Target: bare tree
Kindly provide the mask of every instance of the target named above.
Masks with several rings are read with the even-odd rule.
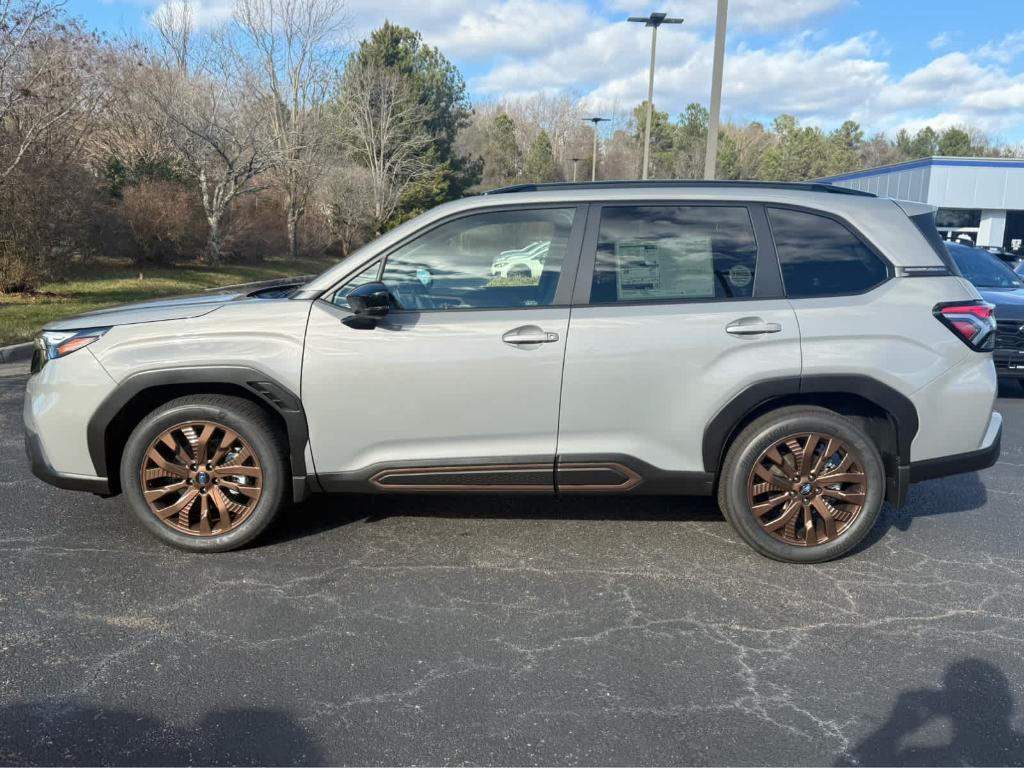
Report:
[[[151,93],[154,103],[166,122],[166,140],[180,165],[191,173],[198,182],[204,211],[209,227],[205,252],[207,263],[215,264],[221,261],[222,223],[233,201],[242,195],[255,193],[266,187],[253,181],[272,168],[275,157],[272,137],[266,129],[263,109],[251,98],[252,84],[236,78],[229,54],[221,50],[221,55],[210,56],[203,71],[190,70],[188,75],[159,63],[154,66]]]
[[[338,101],[337,128],[339,137],[355,162],[367,170],[372,195],[375,226],[380,227],[393,215],[403,194],[409,186],[427,175],[432,167],[426,152],[432,140],[426,131],[424,110],[408,91],[399,74],[392,70],[358,63],[352,59],[345,71]]]
[[[375,205],[370,171],[356,164],[343,162],[330,168],[325,172],[317,191],[317,201],[344,258],[358,246],[367,241],[372,234],[375,215]]]
[[[102,106],[104,97],[96,76],[104,50],[96,36],[85,32],[74,22],[64,18],[62,4],[45,0],[0,0],[0,183],[10,175],[35,146],[57,134],[63,148],[76,148],[88,122]]]
[[[234,48],[237,61],[248,64],[251,79],[264,106],[277,157],[274,172],[276,182],[283,194],[290,255],[295,258],[299,250],[299,227],[311,193],[325,165],[323,156],[326,142],[325,110],[330,89],[341,63],[341,45],[349,23],[341,0],[236,0],[233,17],[236,29]]]
[[[150,16],[150,21],[160,41],[162,48],[173,62],[180,74],[187,77],[191,60],[195,53],[194,38],[195,27],[193,7],[191,0],[182,0],[163,4]]]

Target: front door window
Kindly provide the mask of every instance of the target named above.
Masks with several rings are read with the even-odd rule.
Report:
[[[459,218],[441,225],[388,256],[381,280],[388,288],[396,310],[509,309],[551,305],[553,301],[573,222],[574,208],[488,212]]]

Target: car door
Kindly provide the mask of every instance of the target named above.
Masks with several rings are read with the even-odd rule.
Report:
[[[311,453],[320,482],[329,490],[365,490],[367,484],[381,490],[552,490],[560,389],[571,293],[586,216],[585,207],[566,206],[491,208],[456,216],[411,237],[369,265],[347,283],[313,303],[307,331],[301,392],[309,423]],[[372,328],[353,327],[345,296],[353,284],[379,279],[391,294],[390,312]],[[509,255],[528,246],[537,269],[511,270],[502,265]]]
[[[738,203],[656,203],[592,205],[573,303],[562,391],[558,446],[558,490],[600,490],[593,481],[570,468],[592,464],[617,465],[619,479],[606,472],[606,490],[635,487],[651,492],[708,492],[718,457],[705,457],[705,434],[716,415],[739,393],[765,380],[790,378],[796,387],[801,369],[800,335],[794,311],[782,295],[780,276],[762,207]]]

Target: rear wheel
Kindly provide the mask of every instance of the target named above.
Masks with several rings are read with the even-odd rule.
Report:
[[[183,397],[162,405],[141,421],[125,445],[121,468],[121,483],[130,507],[146,528],[164,542],[194,552],[224,551],[244,546],[263,531],[287,500],[287,465],[282,438],[272,421],[259,407],[244,399],[217,395]]]
[[[724,461],[719,489],[719,502],[724,515],[744,540],[763,555],[788,562],[821,562],[841,556],[859,543],[877,521],[884,495],[885,475],[878,449],[858,425],[835,412],[812,406],[796,406],[776,410],[752,422],[733,442]]]

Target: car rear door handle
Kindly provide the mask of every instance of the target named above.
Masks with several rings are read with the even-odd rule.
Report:
[[[780,332],[782,328],[781,324],[773,322],[767,322],[759,317],[743,317],[727,325],[725,329],[727,333],[740,336],[749,336]]]
[[[558,341],[559,337],[557,333],[551,332],[547,332],[537,326],[529,325],[525,325],[508,331],[502,335],[502,341],[506,343],[515,345],[549,343]]]

